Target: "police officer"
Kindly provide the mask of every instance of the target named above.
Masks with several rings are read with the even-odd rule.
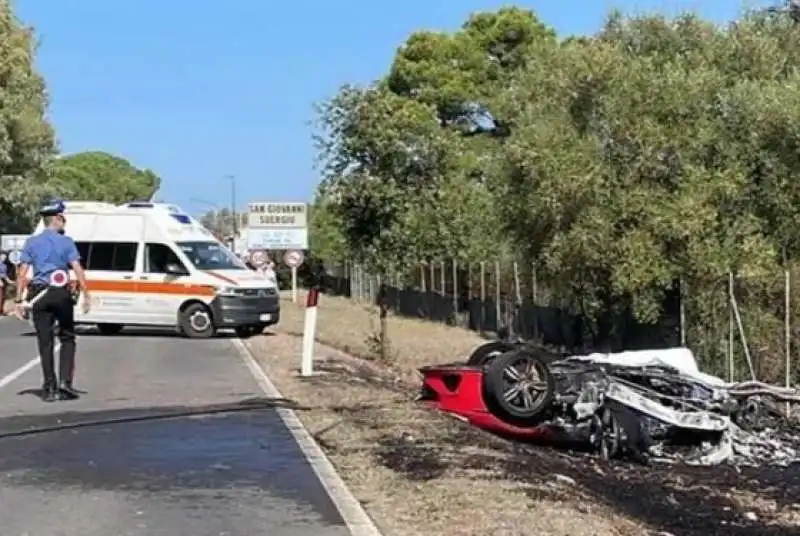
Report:
[[[45,229],[27,240],[22,251],[18,270],[17,315],[22,317],[24,300],[33,303],[31,311],[36,332],[39,352],[44,380],[44,400],[50,402],[59,399],[74,399],[79,396],[72,386],[76,347],[74,319],[74,299],[69,280],[69,269],[74,270],[80,290],[84,292],[83,309],[88,314],[90,300],[86,288],[85,276],[75,242],[64,234],[65,218],[65,204],[57,199],[43,206],[39,214],[43,217]],[[59,360],[59,377],[55,375],[54,351],[55,325],[58,321],[58,336],[61,344]]]

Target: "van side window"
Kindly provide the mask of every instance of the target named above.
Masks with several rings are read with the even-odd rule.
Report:
[[[145,270],[146,273],[154,273],[163,274],[167,273],[166,268],[167,264],[175,264],[185,269],[185,265],[179,258],[172,248],[164,244],[152,243],[146,243]]]
[[[88,253],[83,263],[84,267],[88,270],[117,271],[134,271],[135,267],[138,244],[134,243],[88,242]],[[79,249],[82,257],[84,253]]]
[[[80,263],[83,268],[86,269],[90,250],[90,243],[84,242],[75,242],[80,256]]]

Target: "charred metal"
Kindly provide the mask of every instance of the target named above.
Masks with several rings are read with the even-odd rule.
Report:
[[[695,358],[688,349],[679,348],[577,356],[560,356],[526,345],[494,341],[476,349],[466,365],[450,365],[420,369],[425,378],[422,398],[433,406],[481,426],[488,413],[511,434],[526,435],[551,443],[588,448],[608,459],[623,457],[646,463],[653,461],[681,461],[692,464],[712,465],[727,462],[739,464],[788,464],[800,461],[800,429],[797,412],[800,391],[754,381],[731,383],[699,371]],[[480,372],[479,394],[470,395],[465,391],[475,382],[461,382],[463,375]],[[443,389],[448,391],[448,404],[441,403]],[[454,403],[460,397],[470,402]],[[498,432],[498,426],[484,426]]]

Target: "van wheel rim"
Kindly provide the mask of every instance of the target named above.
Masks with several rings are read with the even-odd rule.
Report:
[[[201,311],[197,311],[191,315],[189,319],[189,323],[193,330],[198,331],[203,331],[208,328],[211,322],[210,317],[207,312]]]

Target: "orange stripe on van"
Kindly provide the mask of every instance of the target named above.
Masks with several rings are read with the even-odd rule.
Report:
[[[215,294],[215,288],[210,285],[187,284],[141,281],[129,281],[87,280],[88,291],[109,292],[143,293],[154,294],[189,295],[212,296]]]

